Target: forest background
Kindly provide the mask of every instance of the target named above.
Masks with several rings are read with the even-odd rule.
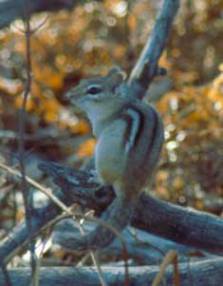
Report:
[[[106,0],[102,3],[89,1],[76,6],[72,9],[49,13],[44,12],[33,15],[31,19],[31,41],[32,87],[27,101],[25,123],[25,154],[26,172],[30,177],[43,184],[48,184],[47,179],[37,167],[38,160],[52,160],[73,168],[79,168],[93,153],[95,141],[90,132],[90,126],[82,114],[74,113],[64,98],[64,92],[84,78],[98,74],[104,75],[113,65],[120,65],[128,74],[135,64],[153,26],[156,15],[160,8],[161,1],[148,1],[142,0],[132,1]],[[185,206],[190,206],[222,216],[223,212],[223,67],[222,41],[223,21],[223,3],[219,0],[201,0],[195,1],[183,0],[168,41],[167,47],[160,60],[160,65],[167,69],[167,75],[156,78],[148,92],[148,98],[158,109],[163,119],[165,127],[165,143],[160,162],[152,183],[152,193],[158,197]],[[0,32],[0,161],[15,168],[18,164],[18,110],[21,106],[26,78],[26,42],[22,20],[16,20]],[[19,180],[0,171],[0,206],[1,210],[0,223],[0,240],[15,225],[24,218]],[[64,252],[56,255],[64,257]],[[41,200],[41,196],[37,196],[37,200]]]

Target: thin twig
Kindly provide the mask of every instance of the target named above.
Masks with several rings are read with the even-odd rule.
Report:
[[[103,225],[105,227],[109,228],[120,240],[122,244],[124,249],[125,249],[125,244],[124,240],[118,231],[111,226],[107,224],[103,221],[97,218],[90,218],[87,216],[79,213],[73,213],[71,209],[68,207],[55,196],[49,188],[44,187],[34,180],[27,176],[25,176],[25,181],[39,190],[43,193],[49,198],[68,215],[74,218],[81,217],[79,218],[84,218],[98,223]],[[90,253],[93,263],[98,271],[99,278],[102,286],[106,286],[107,285],[103,278],[100,266],[92,251],[90,251]],[[12,174],[21,178],[22,178],[22,174],[18,171],[2,163],[0,163],[0,168],[1,168]],[[74,219],[76,225],[79,229],[81,234],[84,235],[85,233],[81,225]],[[128,271],[126,271],[127,275],[128,277]],[[32,237],[29,237],[30,241]],[[30,234],[32,233],[31,231]]]
[[[160,270],[159,271],[155,277],[153,281],[152,286],[159,286],[164,278],[165,278],[165,271],[167,267],[171,264],[173,264],[174,268],[173,274],[174,276],[174,286],[179,286],[180,284],[179,272],[178,267],[177,257],[177,253],[175,250],[171,250],[169,251],[168,251],[163,260],[160,266]]]
[[[28,230],[32,233],[32,196],[30,196],[26,180],[25,159],[25,141],[24,137],[25,133],[25,126],[26,106],[29,93],[30,94],[32,82],[32,78],[31,73],[32,73],[31,54],[31,38],[30,19],[29,12],[27,7],[28,3],[27,2],[24,8],[25,12],[24,25],[25,23],[25,42],[26,48],[25,52],[26,62],[26,78],[23,97],[22,100],[22,105],[19,114],[19,135],[18,139],[19,157],[19,161],[21,173],[21,188],[23,197],[25,212],[25,218]],[[39,285],[38,280],[37,273],[37,269],[35,249],[35,239],[34,241],[30,239],[29,242],[29,246],[31,257],[32,281],[33,285]]]
[[[8,272],[7,267],[4,263],[1,267],[2,274],[3,274],[5,285],[9,286],[13,286],[12,285],[9,273]]]
[[[36,27],[32,27],[32,29],[30,29],[30,35],[32,35],[41,29],[46,23],[49,18],[49,15],[47,15]],[[25,34],[26,33],[26,29],[20,27],[14,23],[13,24],[13,28],[23,34]]]

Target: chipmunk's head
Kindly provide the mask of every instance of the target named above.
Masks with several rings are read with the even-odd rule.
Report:
[[[98,109],[107,102],[114,99],[111,98],[115,96],[117,88],[121,85],[125,77],[124,72],[118,68],[112,68],[106,76],[102,77],[98,77],[87,79],[82,80],[79,85],[74,88],[70,89],[66,95],[66,96],[71,103],[72,104],[78,107],[84,111],[88,113],[89,109]]]

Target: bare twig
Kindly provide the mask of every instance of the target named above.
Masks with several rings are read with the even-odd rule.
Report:
[[[27,176],[25,176],[25,181],[43,193],[54,202],[57,206],[70,215],[74,215],[73,214],[65,204],[54,195],[53,194],[50,188],[47,188],[37,182],[31,178]],[[22,177],[22,174],[18,171],[13,168],[2,163],[0,163],[0,168],[3,169],[9,173],[16,176],[20,178]]]
[[[157,286],[161,285],[163,278],[165,278],[165,272],[167,268],[170,264],[173,264],[174,268],[174,273],[173,271],[174,279],[174,286],[179,286],[180,284],[179,274],[177,258],[177,252],[173,250],[170,250],[165,256],[160,266],[160,270],[159,271],[156,275],[152,283],[152,286]]]
[[[27,176],[25,176],[25,181],[31,185],[35,187],[43,193],[49,198],[62,210],[68,215],[74,218],[75,223],[79,229],[81,234],[84,235],[85,233],[81,225],[77,222],[76,218],[82,218],[90,220],[102,225],[103,226],[113,232],[117,238],[119,238],[123,248],[123,253],[127,254],[127,250],[125,244],[125,242],[120,233],[113,227],[102,220],[97,218],[89,218],[88,216],[78,213],[73,213],[71,209],[69,208],[60,200],[53,194],[49,188],[46,188],[34,180]],[[100,266],[97,260],[97,259],[92,251],[90,251],[90,253],[93,263],[98,271],[100,281],[103,286],[106,286],[106,283],[104,281],[102,273],[100,269]],[[22,178],[22,174],[18,171],[2,163],[0,163],[0,168],[1,168],[14,175]],[[6,256],[0,263],[8,263],[12,257],[13,254],[13,256],[20,250],[20,246],[17,250],[17,251],[13,250],[13,253]],[[28,242],[33,239],[37,234],[38,236],[38,232],[33,231],[33,229],[32,229],[28,232],[29,234],[28,238],[27,242]],[[124,259],[125,265],[126,277],[128,277],[128,271],[127,256],[125,260]]]
[[[1,267],[1,269],[3,277],[4,280],[6,285],[8,286],[12,286],[12,285],[9,273],[7,269],[7,267],[4,263]]]
[[[35,33],[41,29],[46,23],[49,18],[48,14],[36,27],[32,27],[32,29],[30,29],[30,35],[34,34]],[[14,28],[23,34],[26,33],[26,32],[27,31],[22,28],[14,24],[13,27]]]
[[[25,15],[24,19],[25,29],[26,59],[26,79],[22,101],[22,105],[19,114],[19,135],[18,139],[19,155],[19,161],[21,172],[21,188],[23,197],[25,212],[25,219],[28,229],[31,234],[32,231],[32,196],[29,194],[26,180],[25,159],[25,141],[24,137],[25,131],[25,124],[26,106],[29,93],[30,94],[32,82],[32,78],[31,73],[32,73],[31,54],[31,39],[30,18],[29,13],[27,5],[24,6],[25,11]],[[38,280],[38,271],[36,262],[37,258],[35,252],[35,240],[29,239],[29,248],[31,255],[32,280],[32,285],[39,285]]]

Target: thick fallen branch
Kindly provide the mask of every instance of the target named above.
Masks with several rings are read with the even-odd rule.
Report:
[[[136,227],[173,241],[193,247],[204,249],[211,252],[222,254],[223,252],[223,220],[216,216],[203,212],[196,211],[190,208],[185,208],[168,203],[157,199],[145,194],[142,194],[132,219],[131,224]],[[94,189],[90,188],[90,184],[88,183],[88,189],[83,190],[77,189],[77,185],[78,179],[76,180],[75,172],[71,169],[62,167],[57,164],[52,164],[45,163],[41,165],[43,170],[49,175],[53,177],[55,182],[61,189],[65,196],[70,198],[74,201],[90,208],[96,209],[99,215],[104,209],[106,204],[110,204],[113,199],[112,193],[112,189],[102,188],[98,191]],[[90,174],[85,172],[87,182],[91,181]],[[80,170],[78,173],[80,177]]]
[[[5,1],[0,1],[0,29],[1,29],[7,26],[13,21],[18,18],[24,18],[25,11],[27,11],[28,10],[30,15],[40,12],[57,11],[63,9],[71,10],[74,6],[87,2],[86,0],[34,0],[36,1],[30,0],[3,0]],[[101,0],[97,0],[95,1],[99,1]]]
[[[223,261],[222,257],[217,259],[207,260],[199,262],[191,262],[179,264],[180,276],[180,286],[189,286],[193,285],[200,286],[213,286],[222,285],[223,277]],[[100,285],[100,283],[96,269],[92,267],[81,267],[77,268],[71,267],[42,267],[40,270],[40,280],[39,285],[46,285],[50,286],[59,285],[79,285],[86,286],[90,285],[93,286]],[[159,267],[143,266],[138,267],[129,267],[129,279],[130,285],[151,285],[155,275],[159,272]],[[102,267],[103,276],[108,285],[125,285],[125,273],[123,267]],[[29,285],[30,279],[30,268],[17,268],[9,270],[9,274],[12,285],[20,286]],[[173,285],[173,273],[171,265],[165,273],[164,281],[164,285]],[[4,280],[4,275],[0,271],[0,286],[5,285]]]
[[[135,211],[131,222],[132,226],[188,246],[199,248],[218,254],[223,254],[223,220],[215,216],[205,213],[196,211],[189,208],[179,207],[169,203],[161,201],[144,194],[140,198],[139,202]],[[62,201],[68,205],[73,203],[77,203],[85,207],[96,210],[96,214],[100,215],[104,210],[113,200],[114,194],[111,188],[102,188],[100,189],[91,173],[82,171],[75,171],[69,168],[65,168],[57,164],[51,163],[41,163],[42,170],[54,179],[55,183],[62,189],[58,196]],[[32,236],[40,232],[46,225],[50,221],[56,217],[61,211],[56,205],[50,202],[47,207],[40,208],[33,211],[32,215],[33,231],[31,235],[27,230],[26,225],[23,223],[14,229],[0,244],[0,264],[7,263],[20,247],[26,244],[29,236]]]
[[[181,262],[188,261],[188,254],[198,253],[196,249],[193,249],[185,246],[150,234],[146,232],[134,229],[128,227],[123,231],[122,236],[125,242],[125,246],[127,250],[128,255],[128,259],[134,259],[132,260],[137,261],[142,265],[156,265],[160,263],[167,252],[174,249],[179,255],[178,260]],[[75,252],[75,246],[71,243],[75,240],[81,240],[81,235],[79,231],[75,225],[73,219],[65,219],[55,226],[53,233],[52,239],[53,243],[58,244],[69,251]],[[115,239],[112,244],[105,248],[100,250],[99,254],[106,257],[114,257],[114,256],[118,259],[123,260],[123,249],[122,245],[119,240],[120,239]],[[91,222],[83,225],[86,233],[95,230]],[[199,254],[201,257],[202,253]]]

